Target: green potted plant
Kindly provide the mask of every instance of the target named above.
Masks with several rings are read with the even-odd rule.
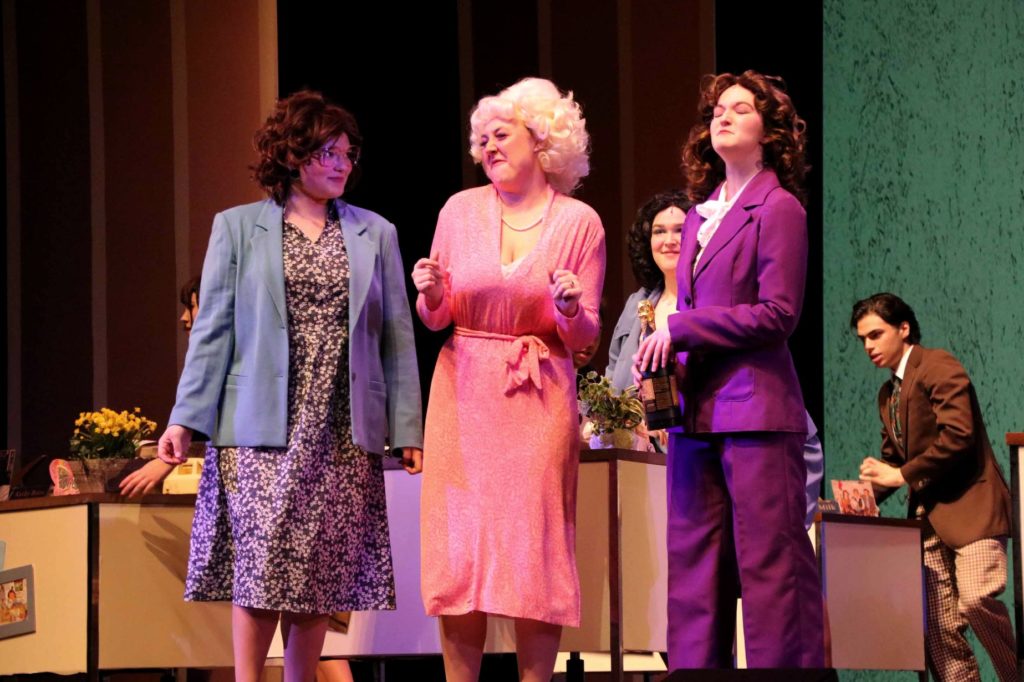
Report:
[[[636,387],[631,386],[620,392],[611,386],[610,380],[593,370],[578,379],[578,400],[581,414],[585,421],[584,436],[589,436],[590,447],[594,449],[609,448],[648,450],[649,446],[644,421],[643,403],[638,399]]]

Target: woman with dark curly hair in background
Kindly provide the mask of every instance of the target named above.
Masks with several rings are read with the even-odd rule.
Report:
[[[640,341],[641,325],[637,314],[640,301],[647,300],[654,306],[656,329],[665,326],[668,315],[676,310],[677,289],[676,266],[679,258],[683,224],[688,210],[692,204],[681,189],[657,193],[640,208],[627,236],[627,244],[633,274],[640,286],[627,300],[612,333],[609,348],[609,361],[605,373],[617,390],[621,391],[633,384],[632,363]],[[667,435],[665,431],[650,434],[661,450],[665,448]]]
[[[211,441],[197,497],[185,597],[195,601],[231,600],[236,680],[258,680],[279,619],[285,647],[285,680],[296,682],[312,680],[331,612],[396,608],[381,458],[389,441],[411,474],[420,471],[422,436],[420,393],[412,325],[395,227],[383,218],[340,199],[358,164],[360,136],[353,116],[316,93],[303,91],[281,100],[254,139],[260,157],[253,174],[270,199],[229,209],[216,215],[202,274],[200,300],[174,408],[159,444],[159,457],[170,464],[182,461],[193,438]]]
[[[823,665],[822,602],[817,565],[804,527],[806,470],[802,454],[807,425],[801,391],[787,343],[799,320],[805,286],[807,251],[806,216],[803,206],[804,125],[779,79],[748,71],[740,75],[726,74],[704,77],[699,104],[700,122],[692,129],[682,154],[689,195],[697,204],[687,215],[677,272],[678,310],[638,348],[638,369],[665,364],[670,352],[677,353],[683,373],[684,432],[670,434],[668,460],[669,663],[672,668],[731,668],[735,623],[735,600],[742,585],[746,655],[751,668],[819,667]]]

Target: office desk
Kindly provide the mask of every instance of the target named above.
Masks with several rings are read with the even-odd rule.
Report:
[[[0,674],[40,672],[89,672],[95,680],[100,669],[135,668],[211,667],[231,665],[230,612],[229,604],[193,604],[181,600],[195,496],[148,495],[141,503],[127,501],[117,495],[99,493],[73,496],[40,498],[0,503],[0,539],[7,541],[6,566],[34,565],[37,616],[35,633],[0,641]]]
[[[96,680],[100,669],[218,667],[232,665],[229,603],[185,603],[182,598],[195,496],[147,495],[140,504],[108,493],[0,502],[0,539],[7,541],[7,568],[31,563],[35,568],[37,632],[0,641],[0,674],[40,672],[90,672]],[[630,451],[583,451],[577,505],[577,547],[583,602],[582,627],[563,630],[562,651],[663,650],[665,629],[664,460]],[[419,588],[419,478],[396,469],[385,472],[398,608],[395,612],[354,612],[347,634],[328,633],[323,654],[342,656],[378,656],[440,654],[436,620],[424,614]],[[514,651],[513,624],[505,619],[492,619],[486,651]],[[270,648],[271,658],[283,654],[279,634]]]
[[[827,605],[832,647],[832,666],[838,669],[925,670],[924,632],[925,624],[925,605],[921,529],[921,522],[913,520],[822,514],[819,523],[819,540],[822,581]]]

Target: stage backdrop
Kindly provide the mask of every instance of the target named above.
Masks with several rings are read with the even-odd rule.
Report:
[[[1024,171],[1024,5],[1018,0],[995,0],[966,7],[955,0],[826,0],[824,18],[824,313],[826,422],[828,433],[825,470],[828,478],[854,478],[863,456],[878,453],[880,438],[875,399],[880,384],[889,377],[871,365],[847,326],[853,302],[878,291],[893,291],[913,306],[922,328],[924,345],[949,349],[962,361],[974,381],[992,442],[1003,470],[1009,472],[1004,432],[1024,430],[1021,339],[1024,328],[1022,264],[1024,260],[1024,193],[1021,182]],[[875,673],[843,673],[843,680],[898,679]],[[898,494],[883,509],[887,515],[903,513]],[[984,680],[996,680],[986,655],[980,654]]]
[[[187,340],[179,328],[178,287],[200,270],[214,212],[261,197],[246,168],[255,160],[251,139],[277,97],[304,87],[319,88],[353,111],[364,133],[363,179],[347,195],[353,203],[379,212],[397,224],[407,269],[428,252],[438,212],[450,194],[485,180],[468,158],[466,122],[472,104],[529,74],[550,77],[582,101],[593,143],[592,170],[578,196],[596,209],[604,222],[609,252],[605,291],[608,325],[616,320],[625,299],[635,288],[625,249],[625,231],[638,205],[653,192],[680,184],[678,148],[694,119],[698,77],[715,69],[715,0],[654,0],[637,4],[606,0],[542,0],[508,9],[483,0],[418,3],[397,13],[390,3],[324,3],[311,12],[307,4],[272,0],[221,0],[211,3],[170,0],[2,0],[1,5],[5,131],[6,277],[0,316],[7,318],[7,369],[1,395],[0,444],[26,455],[64,455],[77,413],[107,404],[122,409],[138,406],[164,429]],[[423,384],[429,381],[438,349],[446,336],[417,329]]]

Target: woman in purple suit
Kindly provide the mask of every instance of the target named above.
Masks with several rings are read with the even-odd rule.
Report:
[[[684,407],[684,428],[670,436],[668,464],[669,663],[672,668],[731,668],[736,599],[742,590],[747,663],[751,668],[819,667],[823,665],[822,604],[818,571],[804,525],[806,472],[801,450],[807,428],[803,400],[787,341],[798,323],[804,294],[807,252],[806,215],[803,207],[804,127],[780,80],[751,71],[705,77],[698,106],[701,120],[691,131],[682,155],[690,197],[697,205],[688,212],[677,271],[678,311],[637,350],[638,369],[661,366],[676,352]]]

